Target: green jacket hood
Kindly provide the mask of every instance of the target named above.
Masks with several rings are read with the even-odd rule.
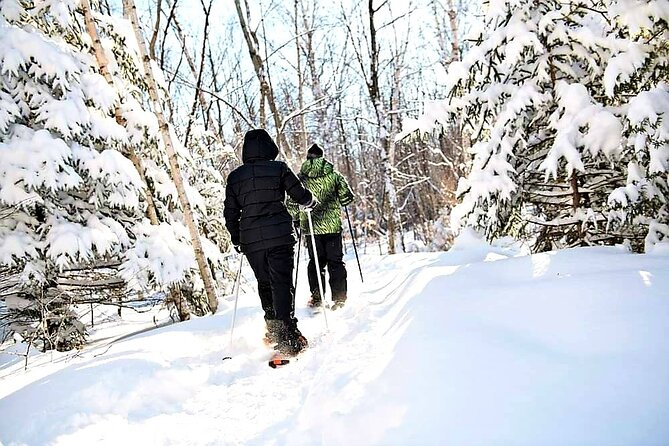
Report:
[[[304,162],[301,167],[300,172],[302,175],[308,178],[316,178],[324,176],[334,172],[334,165],[324,158],[320,157],[319,158],[309,159]]]

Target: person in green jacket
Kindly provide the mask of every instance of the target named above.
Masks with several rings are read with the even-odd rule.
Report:
[[[302,165],[298,176],[308,190],[312,193],[319,203],[311,212],[314,231],[314,237],[320,270],[321,283],[325,284],[325,271],[327,267],[333,303],[332,309],[336,309],[344,305],[347,297],[347,273],[343,257],[341,207],[349,204],[353,201],[354,196],[346,180],[341,173],[335,170],[333,164],[323,158],[323,150],[316,144],[312,144],[307,153],[307,159]],[[307,216],[305,212],[300,212],[296,205],[290,203],[289,208],[295,220],[299,220],[299,226],[301,233],[305,235],[309,255],[308,278],[311,295],[308,305],[315,308],[322,304],[322,298],[320,294]]]

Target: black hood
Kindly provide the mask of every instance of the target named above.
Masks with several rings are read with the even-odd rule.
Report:
[[[318,158],[323,156],[324,154],[323,150],[316,144],[313,144],[309,149],[307,152],[307,159],[313,159]]]
[[[256,129],[248,131],[245,135],[242,152],[242,159],[243,163],[250,163],[261,160],[273,160],[278,156],[279,150],[269,134],[263,129]]]

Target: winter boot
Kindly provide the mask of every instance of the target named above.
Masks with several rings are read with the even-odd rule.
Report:
[[[275,346],[279,341],[279,333],[281,329],[282,323],[280,320],[270,319],[266,319],[267,332],[265,333],[264,342],[268,345]]]
[[[308,301],[307,306],[311,308],[316,308],[321,307],[322,303],[322,299],[318,293],[314,293]]]
[[[308,341],[300,332],[295,323],[288,323],[281,321],[281,325],[278,343],[275,348],[281,354],[288,356],[294,356],[296,355],[308,347]]]
[[[338,293],[333,296],[333,303],[331,307],[331,310],[336,310],[344,306],[347,297],[345,293]]]
[[[335,300],[330,308],[332,310],[336,310],[343,307],[345,303],[345,300]]]

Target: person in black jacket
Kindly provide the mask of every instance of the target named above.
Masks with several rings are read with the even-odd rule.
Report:
[[[268,133],[262,129],[254,129],[245,134],[242,152],[243,165],[230,173],[227,180],[224,207],[224,217],[234,248],[246,256],[258,282],[258,290],[267,325],[269,341],[278,343],[276,347],[281,353],[294,355],[308,346],[307,341],[297,328],[297,320],[294,315],[295,306],[294,287],[292,281],[295,238],[291,218],[284,204],[286,193],[295,202],[307,209],[312,208],[318,203],[284,162],[274,160],[280,151]]]

